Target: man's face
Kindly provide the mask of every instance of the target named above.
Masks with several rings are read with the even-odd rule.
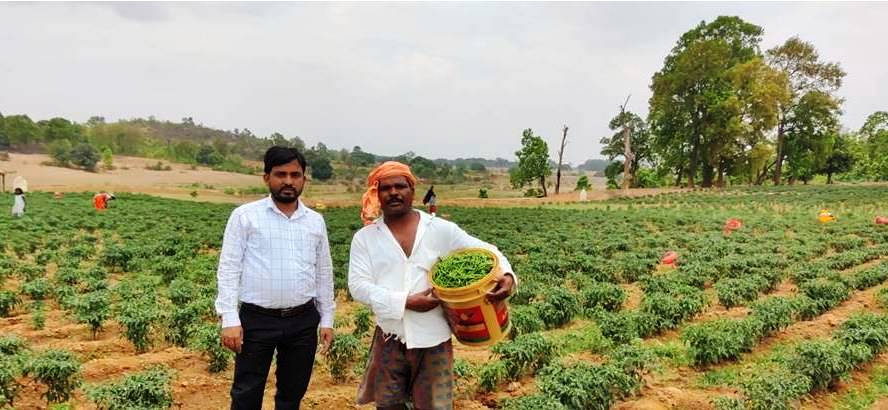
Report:
[[[414,189],[409,183],[406,177],[402,176],[394,176],[380,179],[378,186],[378,199],[384,216],[401,216],[411,211],[414,197]]]
[[[299,197],[304,188],[305,180],[304,171],[298,161],[294,160],[286,164],[278,166],[272,168],[269,174],[265,174],[263,178],[269,188],[271,194],[274,201],[281,203],[291,203],[296,201]]]

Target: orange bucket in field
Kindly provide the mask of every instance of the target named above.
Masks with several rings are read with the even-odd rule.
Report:
[[[472,284],[458,288],[446,288],[436,285],[433,279],[437,269],[437,263],[429,272],[429,281],[438,297],[442,302],[442,306],[449,324],[454,335],[460,343],[470,346],[489,346],[501,340],[511,329],[507,299],[494,304],[487,300],[486,294],[495,288],[497,278],[503,274],[499,261],[495,254],[487,249],[477,248],[468,248],[452,252],[448,256],[452,256],[461,253],[483,253],[489,256],[493,261],[493,266],[489,273]]]
[[[875,219],[875,224],[880,225],[888,225],[888,217],[882,216],[877,216]]]

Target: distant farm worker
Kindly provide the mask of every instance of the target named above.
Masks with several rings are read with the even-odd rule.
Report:
[[[429,213],[433,216],[436,216],[437,208],[437,196],[434,190],[433,184],[428,190],[425,195],[423,200],[423,204],[428,206]]]
[[[108,202],[115,199],[115,195],[102,191],[93,196],[93,203],[96,210],[100,211],[104,211],[108,206]]]
[[[21,188],[15,188],[14,193],[14,197],[13,206],[11,212],[13,217],[20,217],[24,216],[26,206],[26,202],[24,193]]]
[[[497,279],[496,287],[486,295],[491,302],[498,302],[508,297],[516,286],[510,263],[496,247],[471,236],[455,224],[412,208],[417,180],[408,166],[391,160],[376,167],[368,176],[361,217],[365,226],[355,234],[351,243],[348,281],[349,289],[355,300],[370,306],[377,322],[363,380],[358,391],[357,404],[375,403],[377,409],[406,409],[407,402],[412,402],[412,408],[426,410],[452,409],[453,403],[453,351],[450,328],[438,298],[432,291],[427,275],[428,270],[438,259],[454,250],[470,247],[487,248],[495,253],[505,274]]]
[[[268,197],[239,206],[230,215],[225,230],[217,273],[218,293],[214,308],[221,317],[221,343],[236,353],[234,375],[231,391],[231,409],[260,410],[270,365],[276,351],[276,383],[275,408],[279,410],[298,409],[309,384],[320,332],[323,354],[328,351],[333,341],[334,299],[333,272],[326,226],[322,215],[306,206],[299,198],[306,182],[305,171],[308,165],[303,154],[293,148],[274,146],[266,151],[264,158],[264,181],[271,193]]]

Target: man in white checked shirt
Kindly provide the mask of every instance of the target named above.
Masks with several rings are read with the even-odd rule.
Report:
[[[333,340],[334,301],[332,264],[325,223],[321,215],[305,206],[299,199],[305,183],[306,159],[297,149],[274,146],[265,153],[264,180],[270,189],[270,196],[238,207],[232,213],[226,226],[217,275],[218,289],[216,309],[222,320],[221,343],[236,353],[234,379],[231,391],[231,409],[261,410],[264,389],[273,354],[277,351],[277,391],[275,397],[275,409],[298,409],[309,384],[319,337],[323,345],[322,352],[327,353]]]

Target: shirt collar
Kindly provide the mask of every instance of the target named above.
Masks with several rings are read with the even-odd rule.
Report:
[[[284,217],[292,220],[297,219],[305,215],[306,211],[306,207],[300,198],[298,201],[298,205],[296,210],[292,216],[288,217],[278,208],[270,195],[264,199],[265,203],[265,206],[272,210],[274,212]]]

